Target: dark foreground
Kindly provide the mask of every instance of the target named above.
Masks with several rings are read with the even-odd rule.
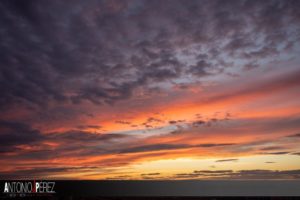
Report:
[[[91,199],[114,200],[139,200],[143,199],[150,200],[165,200],[169,199],[174,200],[192,200],[201,199],[205,200],[232,199],[270,199],[274,200],[285,199],[300,199],[300,180],[278,180],[266,181],[256,180],[246,181],[234,180],[230,181],[226,180],[212,181],[196,181],[187,180],[183,181],[55,181],[54,193],[41,193],[37,192],[27,193],[3,193],[4,189],[5,181],[1,181],[1,199],[12,199],[16,198],[21,199]]]

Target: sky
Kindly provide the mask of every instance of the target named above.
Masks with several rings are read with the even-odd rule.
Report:
[[[107,1],[91,0],[48,0],[30,1],[2,0],[0,7],[0,179],[78,179],[93,180],[112,179],[121,180],[136,179],[140,180],[223,179],[300,179],[300,0],[188,0],[150,0],[111,0]]]

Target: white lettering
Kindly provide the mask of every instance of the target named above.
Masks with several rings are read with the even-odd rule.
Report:
[[[8,189],[8,184],[9,183],[5,182],[4,193],[8,193],[9,192]]]

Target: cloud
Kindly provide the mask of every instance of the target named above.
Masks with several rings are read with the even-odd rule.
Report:
[[[164,120],[158,118],[152,117],[148,117],[150,118],[146,118],[148,119],[140,125],[142,125],[146,128],[154,128],[154,127],[163,123],[164,123]]]
[[[206,144],[202,144],[196,145],[194,146],[201,147],[205,147],[203,148],[208,147],[216,147],[229,146],[236,145],[236,143],[215,143],[217,144],[212,143],[208,143]]]
[[[286,151],[285,151],[282,151],[278,152],[267,152],[262,154],[275,155],[283,155],[291,153]]]
[[[67,173],[81,172],[82,173],[89,173],[97,171],[99,172],[102,171],[106,171],[96,166],[71,166],[69,167],[39,167],[27,169],[13,169],[15,170],[9,172],[1,171],[0,172],[0,178],[3,179],[8,179],[12,180],[17,178],[20,179],[26,179],[35,177],[36,178],[55,177],[55,176],[59,177],[62,176]]]
[[[210,74],[210,73],[206,70],[212,67],[212,64],[207,62],[208,61],[203,60],[199,60],[196,64],[197,65],[191,66],[190,67],[190,71],[191,73],[200,77],[202,76],[206,76]]]
[[[253,149],[256,145],[247,144],[238,137],[233,138],[232,134],[242,137],[268,133],[281,134],[287,131],[297,131],[300,119],[296,117],[238,119],[227,121],[231,116],[210,116],[205,118],[206,107],[218,102],[235,104],[234,100],[245,98],[252,102],[252,97],[267,95],[294,89],[299,85],[299,70],[295,70],[291,63],[297,60],[298,52],[300,20],[297,1],[242,1],[234,0],[227,2],[221,0],[187,1],[175,0],[171,2],[147,1],[84,1],[74,0],[71,4],[64,1],[34,1],[24,2],[4,0],[0,2],[1,19],[0,42],[0,137],[2,164],[9,168],[9,163],[18,162],[20,166],[30,162],[35,164],[38,160],[47,163],[51,161],[67,164],[94,162],[102,166],[123,166],[137,161],[162,157],[176,157],[174,150],[182,151],[182,156],[200,153],[192,150],[216,152],[214,148],[242,153],[258,153]],[[262,77],[264,83],[252,79],[250,84],[242,78],[227,87],[223,86],[223,81],[227,74],[243,77],[250,75],[256,78],[262,72],[277,70],[273,63],[288,65],[288,72],[275,77]],[[204,113],[192,119],[185,115],[193,115],[189,110],[177,119],[178,113],[147,118],[147,112],[155,112],[189,105],[193,101],[202,109],[192,111]],[[139,135],[127,134],[132,128],[148,137],[148,128],[155,128],[163,136],[152,136],[146,139],[138,139]],[[281,152],[279,147],[262,147],[258,145],[257,149],[271,155],[298,154],[292,152]],[[57,167],[52,169],[39,168],[36,173],[54,174],[70,170]],[[220,135],[229,136],[230,140],[225,139],[215,144]],[[20,176],[27,173],[34,175],[34,171],[21,171]],[[250,85],[232,90],[233,85]],[[224,159],[215,162],[234,161],[238,159]],[[120,125],[130,130],[119,130]],[[298,133],[288,137],[295,138],[299,137]],[[241,107],[234,106],[235,111]],[[217,104],[213,109],[219,109]]]
[[[291,153],[292,155],[296,155],[300,156],[300,152],[294,152],[296,153]]]
[[[219,174],[230,173],[234,172],[231,170],[196,170],[192,173],[197,174]]]
[[[0,152],[8,152],[13,151],[15,146],[20,145],[26,144],[28,145],[34,143],[39,142],[44,139],[44,137],[39,130],[32,129],[29,125],[20,122],[12,121],[5,121],[1,120],[0,123],[0,138],[1,148]]]
[[[234,174],[232,174],[230,178],[243,179],[298,179],[300,176],[300,170],[258,170],[240,170],[242,171],[238,171],[238,173]]]
[[[82,129],[101,129],[102,127],[103,126],[95,125],[79,125],[75,128]]]
[[[287,47],[298,40],[294,33],[299,27],[298,2],[272,1],[266,3],[255,1],[234,1],[229,4],[223,1],[205,2],[192,1],[185,3],[178,1],[163,4],[156,2],[145,2],[133,1],[126,3],[119,1],[113,3],[92,1],[86,2],[76,1],[72,3],[47,1],[42,3],[31,1],[25,4],[17,1],[3,1],[0,6],[0,10],[3,16],[1,23],[4,31],[0,32],[1,44],[1,93],[0,104],[2,109],[17,105],[44,106],[51,102],[59,104],[63,102],[78,104],[87,101],[97,104],[111,104],[118,101],[131,98],[134,90],[141,86],[146,92],[153,84],[168,82],[188,76],[204,77],[220,74],[230,66],[235,66],[239,62],[234,59],[224,60],[224,56],[231,57],[235,56],[247,66],[259,59],[266,59],[280,54],[280,46]],[[191,62],[186,62],[186,56],[191,58]],[[174,18],[174,12],[179,14]],[[191,45],[195,46],[187,50]]]
[[[300,175],[300,170],[266,170],[256,169],[254,170],[240,170],[236,171],[230,170],[203,170],[197,171],[197,170],[191,173],[184,173],[176,174],[175,173],[174,178],[185,179],[220,179],[231,180],[236,179],[240,180],[259,179],[263,180],[274,179],[299,179]]]
[[[131,122],[118,120],[116,121],[115,122],[115,123],[122,124],[127,124],[127,125],[131,124]]]
[[[46,133],[30,127],[30,125],[14,121],[0,121],[0,141],[2,147],[0,151],[1,156],[6,159],[19,160],[35,160],[33,159],[45,160],[55,158],[60,158],[72,156],[76,153],[76,157],[80,157],[116,153],[116,150],[105,149],[103,144],[108,144],[115,141],[119,142],[133,138],[130,136],[125,134],[111,133],[105,133],[105,134],[79,130],[71,130],[67,131]],[[85,145],[83,149],[77,147]],[[94,128],[98,128],[98,126],[91,126]]]
[[[289,137],[294,137],[295,138],[300,137],[300,133],[297,133],[292,135],[286,136]]]
[[[119,139],[123,138],[128,137],[127,135],[123,134],[109,133],[105,134],[93,133],[85,131],[81,131],[71,130],[72,131],[63,132],[51,133],[47,134],[47,138],[52,140],[56,140],[61,141],[61,140],[65,141],[69,141],[86,142],[91,142],[104,141],[114,139]]]
[[[276,150],[281,150],[286,148],[279,146],[268,146],[270,147],[266,147],[259,149],[263,151]]]
[[[139,146],[128,148],[125,149],[120,152],[123,153],[130,153],[143,152],[154,151],[171,150],[178,149],[189,148],[190,146],[186,144],[151,144],[149,145],[145,145]]]
[[[205,124],[206,122],[202,120],[198,120],[194,122],[191,124],[195,127],[197,127]]]
[[[233,173],[233,170],[196,170],[191,173],[183,173],[175,174],[175,177],[178,178],[191,179],[203,177],[205,178],[210,177],[220,177],[229,175]]]
[[[156,176],[162,174],[160,173],[149,173],[145,174],[141,174],[141,176]]]
[[[246,87],[247,88],[234,89],[230,88],[230,91],[223,91],[216,95],[211,97],[209,97],[205,100],[203,100],[203,103],[214,103],[222,101],[225,101],[239,99],[247,97],[248,98],[255,96],[259,97],[259,96],[272,94],[275,92],[284,91],[288,89],[295,88],[300,82],[298,78],[300,71],[298,70],[297,70],[293,72],[289,72],[284,75],[276,76],[271,79],[265,80],[261,82],[257,83],[251,83],[251,85]]]
[[[184,149],[201,147],[202,148],[206,148],[221,147],[235,145],[235,143],[219,143],[221,144],[215,143],[217,144],[211,143],[208,143],[204,144],[198,144],[194,145],[184,144],[155,144],[145,145],[128,148],[125,149],[120,152],[123,153],[132,153],[143,152],[154,151],[173,150]]]
[[[238,159],[223,159],[219,160],[214,161],[216,162],[234,162],[240,160]]]

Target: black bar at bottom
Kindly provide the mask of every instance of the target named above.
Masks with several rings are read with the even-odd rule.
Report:
[[[182,180],[172,181],[72,181],[50,180],[55,182],[55,194],[52,195],[60,197],[60,196],[101,197],[197,197],[224,197],[228,196],[232,197],[236,196],[243,197],[241,196],[254,197],[274,197],[278,196],[285,197],[298,196],[300,199],[300,180],[278,180],[262,181],[254,180],[246,181],[234,180],[202,181],[188,180],[180,181]],[[1,181],[0,189],[1,193],[3,192],[5,181]]]

